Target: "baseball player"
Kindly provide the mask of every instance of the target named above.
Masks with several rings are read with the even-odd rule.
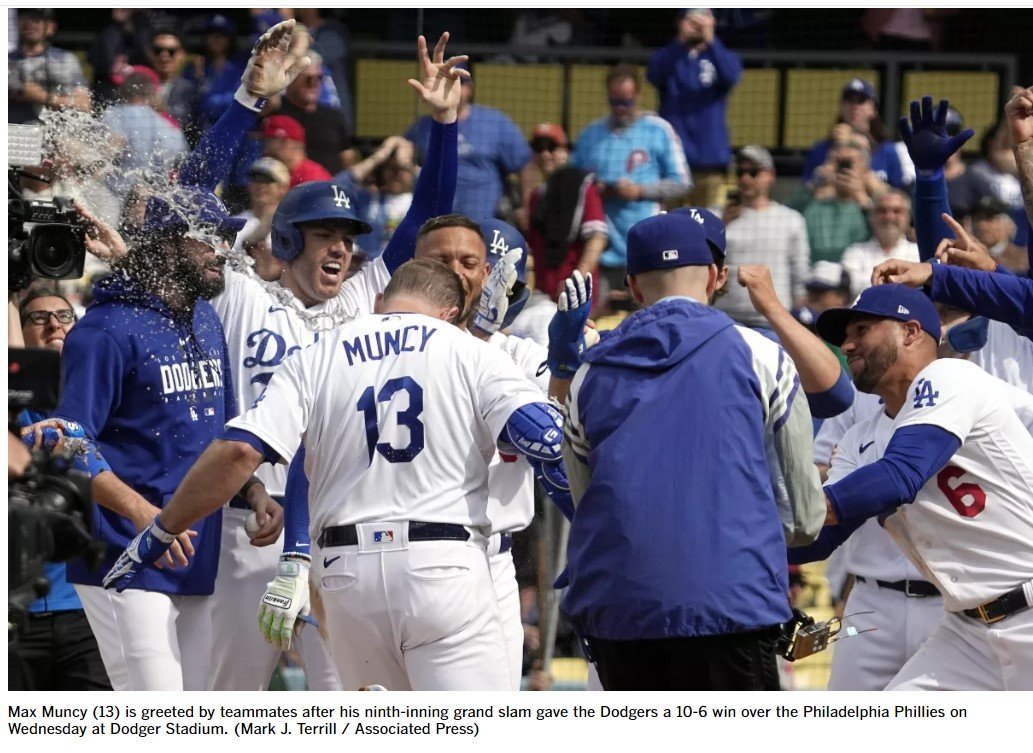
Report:
[[[875,516],[923,576],[942,593],[945,612],[930,636],[890,682],[887,689],[1033,689],[1033,609],[1033,476],[1033,395],[1001,382],[965,360],[936,358],[941,329],[935,306],[922,294],[900,285],[883,285],[866,290],[850,309],[830,309],[818,317],[817,330],[828,341],[842,346],[858,389],[881,396],[884,410],[847,431],[832,462],[826,489],[830,521],[816,545],[828,549]]]
[[[370,232],[370,227],[353,213],[352,200],[341,186],[327,182],[306,183],[291,190],[278,207],[272,221],[272,253],[285,264],[279,281],[267,283],[227,266],[225,292],[212,301],[227,333],[231,364],[240,406],[253,403],[285,357],[317,340],[329,327],[372,310],[375,296],[382,291],[393,270],[412,255],[415,232],[427,218],[450,210],[454,191],[457,154],[455,121],[459,96],[458,75],[450,71],[466,56],[443,60],[447,35],[441,36],[431,61],[423,37],[419,41],[419,58],[425,74],[425,82],[411,82],[431,109],[434,122],[427,159],[414,193],[413,203],[384,253],[346,281],[356,235]],[[265,642],[254,628],[254,603],[261,598],[271,572],[276,572],[278,550],[293,551],[292,545],[259,548],[251,545],[244,524],[252,508],[238,493],[225,509],[222,546],[213,617],[215,639],[209,687],[214,690],[265,690],[280,653]],[[328,655],[314,630],[299,641],[310,688],[331,691],[340,687]],[[282,500],[286,478],[286,467],[264,465],[257,474],[270,495]],[[208,144],[209,135],[195,155],[221,151]],[[212,131],[227,142],[234,137],[219,126]],[[202,168],[194,169],[194,156],[184,172],[200,175]]]
[[[465,304],[458,277],[437,263],[416,259],[397,270],[372,316],[356,320],[288,358],[253,405],[204,455],[163,514],[134,541],[105,579],[106,585],[123,587],[159,555],[176,530],[220,505],[220,496],[240,484],[264,460],[289,460],[303,439],[311,488],[311,534],[316,543],[314,572],[322,592],[331,652],[344,687],[358,687],[377,682],[390,689],[509,689],[512,685],[508,664],[499,660],[504,648],[482,531],[491,530],[486,490],[487,469],[497,441],[544,462],[559,463],[560,418],[505,355],[450,326]]]

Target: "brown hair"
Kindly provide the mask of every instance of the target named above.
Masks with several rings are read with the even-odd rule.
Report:
[[[435,305],[446,307],[454,307],[461,313],[465,302],[465,294],[462,282],[458,275],[442,262],[426,259],[415,259],[402,264],[393,274],[383,294],[384,301],[398,295],[419,297]]]
[[[618,64],[609,69],[606,78],[606,85],[608,89],[614,82],[626,79],[631,79],[635,86],[636,92],[641,91],[641,79],[639,69],[633,66],[626,64]]]
[[[434,231],[441,229],[453,227],[461,227],[475,232],[478,236],[482,236],[482,230],[479,224],[473,220],[463,215],[457,214],[447,214],[431,218],[424,223],[420,228],[417,234],[417,241]]]

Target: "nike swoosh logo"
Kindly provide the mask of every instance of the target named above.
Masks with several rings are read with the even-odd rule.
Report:
[[[309,547],[309,544],[305,542],[297,541],[295,543],[295,547],[301,547],[305,548]]]
[[[340,555],[332,558],[324,558],[323,565],[324,563],[324,568],[328,568],[331,564],[340,559]]]
[[[273,305],[269,307],[268,312],[270,313],[274,313],[280,311],[286,311],[286,309],[281,307],[277,307]]]
[[[866,451],[869,447],[871,447],[874,442],[874,441],[875,440],[871,441],[866,444],[862,443],[859,447],[859,452],[862,453]]]

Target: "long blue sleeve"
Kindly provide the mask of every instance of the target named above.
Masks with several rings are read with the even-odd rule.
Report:
[[[882,458],[874,463],[859,468],[834,484],[823,488],[838,520],[867,519],[903,504],[911,503],[923,485],[945,466],[961,445],[961,441],[953,434],[938,426],[922,424],[903,427],[894,433]]]
[[[204,135],[185,163],[179,177],[179,184],[199,187],[211,191],[229,175],[235,154],[243,137],[257,123],[257,113],[234,100],[217,121]]]
[[[800,565],[825,560],[840,546],[864,523],[863,519],[844,521],[836,525],[829,525],[824,527],[816,540],[810,544],[804,546],[787,548],[788,561],[789,565]]]
[[[855,397],[855,391],[851,380],[846,371],[841,370],[837,382],[829,389],[820,393],[805,393],[812,416],[818,419],[827,419],[838,415],[848,409],[852,404]]]
[[[743,70],[742,62],[739,56],[728,48],[715,36],[708,48],[711,54],[717,74],[718,86],[723,90],[729,90],[737,84],[741,77]]]
[[[917,175],[914,193],[914,222],[920,258],[923,262],[928,261],[934,257],[939,242],[944,238],[951,238],[955,236],[940,216],[945,213],[950,214],[946,181],[941,169],[928,178]]]
[[[930,298],[934,301],[943,303],[1008,324],[1027,337],[1033,337],[1033,279],[1012,275],[991,273],[934,263],[932,273]]]
[[[651,57],[648,64],[646,74],[647,80],[657,88],[663,96],[667,81],[671,74],[678,59],[687,52],[685,45],[676,40],[661,49],[656,51]]]
[[[303,444],[298,450],[290,465],[284,493],[284,538],[283,553],[310,555],[309,512],[308,498],[309,490],[309,483],[304,470],[305,449]]]
[[[430,218],[451,213],[455,192],[458,167],[458,123],[441,124],[433,120],[424,164],[415,187],[411,206],[392,236],[381,257],[390,272],[394,272],[399,266],[413,257],[418,229]]]

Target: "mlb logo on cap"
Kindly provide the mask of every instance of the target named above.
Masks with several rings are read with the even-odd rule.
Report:
[[[679,255],[678,250],[674,249],[663,251],[662,257],[664,261],[673,261],[678,259]]]

